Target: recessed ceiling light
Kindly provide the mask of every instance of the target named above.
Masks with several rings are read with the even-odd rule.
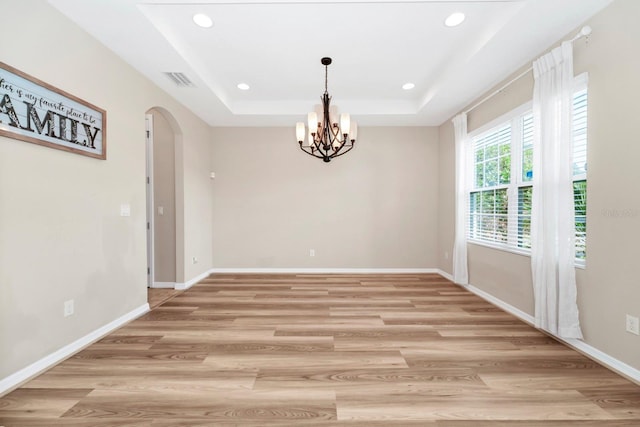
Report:
[[[208,16],[204,14],[200,13],[193,15],[193,20],[195,24],[203,28],[209,28],[213,26],[213,22],[211,18]]]
[[[454,27],[462,23],[465,19],[465,14],[461,12],[455,12],[448,16],[445,21],[445,25],[449,27]]]
[[[250,86],[248,84],[244,83],[239,83],[237,86],[238,89],[243,90],[245,91],[250,89]]]
[[[406,90],[410,90],[414,88],[415,86],[415,84],[409,82],[402,85],[402,89]]]

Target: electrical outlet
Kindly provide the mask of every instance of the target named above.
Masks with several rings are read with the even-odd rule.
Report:
[[[198,262],[198,261],[197,257],[192,257],[192,262],[193,264],[197,264]]]
[[[309,256],[311,257],[315,257],[315,251],[314,249],[310,249],[309,252]]]
[[[626,331],[633,334],[638,335],[640,335],[640,319],[637,317],[632,316],[627,314],[626,317]]]
[[[449,253],[450,252],[446,251],[445,250],[444,255],[445,260],[448,260],[449,258]]]
[[[66,317],[70,316],[74,314],[74,300],[69,300],[64,302],[64,317]]]

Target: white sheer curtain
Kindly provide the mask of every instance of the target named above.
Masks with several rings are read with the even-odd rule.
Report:
[[[571,42],[564,42],[560,47],[556,48],[533,63],[534,81],[533,105],[534,125],[534,157],[531,232],[531,257],[535,304],[535,326],[564,338],[582,338],[576,301],[577,295],[574,264],[575,257],[574,234],[575,226],[572,175],[572,134],[573,62]]]
[[[456,172],[455,193],[455,234],[453,252],[453,278],[455,283],[466,285],[468,281],[467,250],[466,237],[467,191],[465,174],[466,170],[467,130],[467,117],[465,113],[462,113],[453,118],[455,141],[455,168]]]

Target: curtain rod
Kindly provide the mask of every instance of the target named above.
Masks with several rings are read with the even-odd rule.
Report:
[[[502,91],[528,73],[534,68],[531,66],[524,71],[501,87],[466,110],[462,113],[467,114]],[[585,26],[568,42],[573,42],[583,37],[591,35],[592,30],[590,26]]]

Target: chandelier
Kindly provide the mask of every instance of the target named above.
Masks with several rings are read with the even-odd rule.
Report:
[[[302,122],[296,123],[296,136],[301,149],[308,154],[321,159],[325,162],[330,162],[332,158],[340,156],[353,149],[357,135],[357,123],[351,122],[349,114],[344,113],[340,115],[340,120],[338,124],[338,110],[336,106],[330,106],[331,98],[328,93],[327,87],[328,77],[328,65],[332,64],[332,59],[328,57],[323,57],[320,62],[325,66],[325,91],[321,98],[323,105],[316,105],[313,112],[308,113],[308,131]],[[305,144],[305,135],[307,139]]]

